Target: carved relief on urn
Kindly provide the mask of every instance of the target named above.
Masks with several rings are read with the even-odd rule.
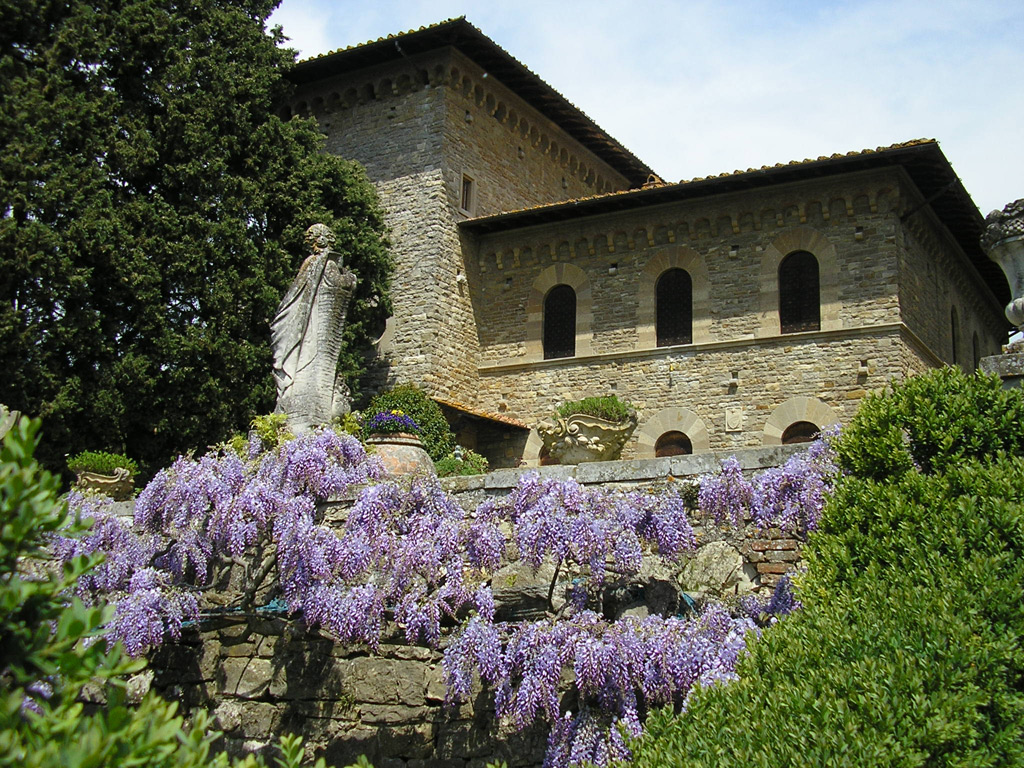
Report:
[[[616,460],[637,426],[637,416],[633,411],[627,420],[616,422],[593,416],[580,414],[543,420],[536,429],[544,444],[548,456],[560,464],[577,464],[587,462]]]
[[[1000,266],[1007,278],[1011,293],[1011,300],[1005,310],[1007,319],[1019,330],[1024,330],[1024,199],[1019,199],[1004,207],[1003,211],[992,211],[986,218],[986,228],[980,240],[981,245],[990,258]]]

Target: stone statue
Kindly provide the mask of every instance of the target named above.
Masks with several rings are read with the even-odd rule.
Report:
[[[992,211],[986,218],[986,228],[980,240],[981,247],[993,261],[997,262],[1007,277],[1011,293],[1011,300],[1005,310],[1007,319],[1019,330],[1024,330],[1024,199],[1019,199],[1004,207],[1003,211]]]
[[[276,413],[285,413],[292,429],[300,433],[315,425],[323,424],[350,412],[350,392],[337,370],[347,309],[357,281],[352,272],[343,268],[341,257],[333,248],[335,236],[325,224],[315,224],[306,231],[305,240],[311,254],[304,262],[281,302],[271,326],[271,337],[277,393]]]

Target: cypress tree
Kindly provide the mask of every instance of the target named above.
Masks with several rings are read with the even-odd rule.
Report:
[[[333,227],[346,263],[359,277],[340,365],[355,389],[371,330],[386,318],[389,265],[382,216],[373,190],[360,167],[324,153],[315,121],[282,118],[289,87],[283,75],[295,61],[278,28],[268,32],[263,24],[276,3],[265,0],[141,0],[82,2],[0,1],[0,403],[43,417],[45,441],[39,454],[46,464],[59,469],[64,455],[88,448],[124,451],[150,468],[180,452],[220,440],[275,404],[268,326],[281,296],[303,258],[302,232],[319,221]]]

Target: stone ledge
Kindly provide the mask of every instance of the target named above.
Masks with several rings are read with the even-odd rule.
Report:
[[[525,473],[536,472],[545,478],[560,479],[574,479],[582,485],[599,485],[615,483],[639,484],[661,482],[668,477],[681,478],[695,477],[717,471],[722,460],[735,456],[744,472],[752,472],[781,465],[793,455],[807,449],[805,444],[787,446],[772,446],[701,452],[696,454],[650,459],[640,459],[585,463],[578,465],[552,465],[536,467],[496,470],[485,475],[445,478],[440,481],[445,491],[457,493],[482,490],[493,492],[511,490]]]

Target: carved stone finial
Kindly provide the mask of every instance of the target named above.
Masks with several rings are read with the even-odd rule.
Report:
[[[986,228],[980,239],[981,247],[988,253],[1000,242],[1006,239],[1024,235],[1024,197],[1008,204],[1001,211],[997,210],[991,211],[986,218]]]
[[[1011,293],[1011,300],[1005,310],[1007,319],[1018,329],[1024,330],[1024,197],[1009,204],[1001,211],[992,211],[986,218],[987,227],[980,239],[981,246],[992,260],[999,264],[1007,278]]]

